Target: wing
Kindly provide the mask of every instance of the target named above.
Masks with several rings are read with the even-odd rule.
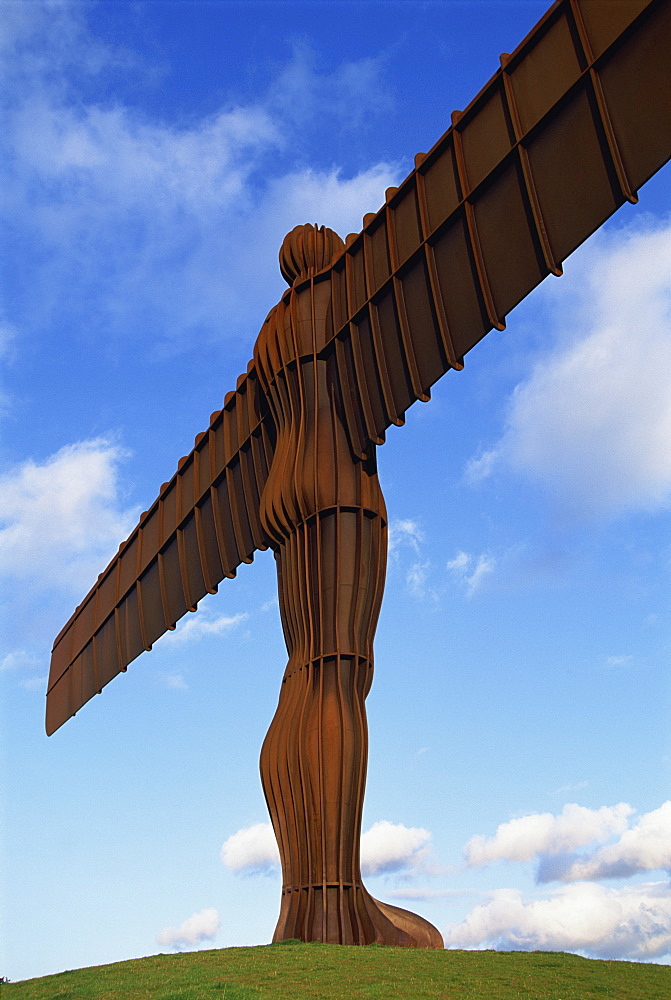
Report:
[[[253,362],[238,380],[237,390],[226,395],[223,409],[212,414],[210,428],[197,436],[192,453],[180,460],[178,470],[149,509],[57,637],[53,646],[47,697],[46,729],[49,736],[128,664],[165,633],[208,592],[214,593],[223,577],[233,577],[240,562],[252,562],[254,550],[268,548],[259,520],[259,502],[274,450],[274,427],[263,406]]]
[[[504,316],[550,273],[561,274],[561,262],[625,201],[636,202],[636,190],[671,157],[671,0],[558,0],[512,55],[501,56],[501,67],[464,112],[454,112],[451,126],[430,152],[415,157],[416,168],[397,189],[389,189],[383,209],[364,218],[363,233],[348,237],[346,250],[332,267],[334,336],[325,350],[336,354],[352,450],[362,458],[383,441],[386,427],[403,422],[404,411],[416,400],[428,400],[430,387],[450,368],[462,369],[464,356],[490,329],[504,329]]]

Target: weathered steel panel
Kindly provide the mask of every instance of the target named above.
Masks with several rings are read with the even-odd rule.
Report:
[[[138,587],[136,583],[127,594],[119,608],[122,643],[124,654],[123,658],[127,664],[137,657],[146,648],[140,616]],[[95,687],[91,691],[91,695],[96,693]]]
[[[167,629],[170,623],[166,621],[163,605],[159,575],[158,558],[156,557],[140,579],[138,583],[140,590],[143,621],[143,631],[148,646],[152,645]]]
[[[390,417],[394,416],[399,420],[414,400],[414,396],[401,333],[392,286],[388,284],[383,293],[371,304],[371,310],[374,317],[373,326],[381,332],[376,341],[379,368],[384,365],[392,394],[393,412]]]
[[[669,158],[669,140],[671,130],[671,4],[664,2],[651,11],[630,42],[617,47],[599,66],[599,76],[618,145],[634,191],[643,185]]]
[[[484,180],[509,152],[514,140],[500,76],[470,112],[464,115],[456,126],[461,138],[465,165],[466,190],[470,193]]]
[[[577,5],[585,25],[594,57],[598,58],[622,33],[645,8],[650,6],[649,0],[594,0],[577,0]]]
[[[431,232],[435,231],[457,208],[461,198],[453,146],[451,138],[438,144],[433,153],[424,160],[419,174],[423,179],[428,211],[428,219]]]
[[[180,562],[185,561],[185,566],[183,572],[188,590],[188,605],[195,610],[199,601],[204,597],[208,590],[205,581],[199,551],[196,526],[195,513],[191,511],[182,528],[178,529],[181,536],[180,555]]]
[[[515,156],[505,163],[503,168],[483,191],[475,206],[475,218],[489,283],[497,315],[504,316],[526,295],[529,288],[535,286],[549,273],[537,237],[519,159]],[[511,256],[515,261],[515,268],[511,272],[510,263]]]
[[[366,268],[369,281],[370,295],[374,294],[390,276],[391,270],[389,258],[388,241],[386,230],[386,220],[383,215],[365,235],[366,259]]]
[[[159,501],[156,500],[146,515],[141,518],[139,529],[141,536],[141,550],[139,568],[140,573],[144,572],[151,561],[155,558],[159,548]]]
[[[118,650],[115,617],[114,612],[96,633],[93,639],[95,662],[97,666],[99,689],[105,686],[123,667],[118,658]],[[78,710],[81,705],[74,701],[71,705],[71,714]]]
[[[416,186],[414,182],[404,185],[402,192],[390,205],[394,238],[394,256],[398,265],[403,264],[417,249],[422,241],[422,237],[416,191]]]
[[[431,385],[447,371],[449,364],[444,354],[441,336],[432,299],[430,283],[424,253],[417,254],[407,267],[399,274],[407,316],[408,330],[417,366],[419,383],[424,394],[428,394]]]
[[[449,226],[440,232],[433,243],[434,258],[445,310],[457,357],[463,357],[491,328],[483,303],[464,213],[459,211],[451,217]]]
[[[542,30],[536,33],[507,66],[506,71],[509,75],[522,129],[525,134],[546,114],[551,110],[578,79],[583,69],[581,55],[576,49],[569,5],[564,4],[554,17],[548,19]]]
[[[348,299],[347,306],[347,313],[352,316],[356,314],[366,302],[368,297],[366,285],[363,240],[361,237],[348,251],[345,256],[346,266]]]
[[[596,120],[597,111],[588,87],[583,84],[560,110],[535,131],[527,146],[532,174],[535,180],[541,209],[555,258],[561,262],[615,211],[624,200],[617,190],[613,171],[607,155],[604,137]]]
[[[367,309],[358,323],[352,324],[351,334],[355,367],[359,384],[365,386],[366,392],[364,404],[366,424],[370,438],[380,445],[384,440],[384,429],[389,423],[391,415],[388,411],[383,389],[383,380],[377,364],[370,315]]]

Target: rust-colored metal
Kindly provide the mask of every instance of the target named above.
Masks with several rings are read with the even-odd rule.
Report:
[[[442,948],[439,932],[419,916],[375,901],[361,884],[359,840],[367,755],[365,700],[372,679],[374,634],[385,577],[386,515],[375,467],[375,449],[415,400],[429,400],[430,388],[449,368],[462,369],[464,356],[491,328],[504,329],[505,315],[615,211],[625,200],[637,201],[636,191],[671,156],[671,0],[558,0],[513,54],[501,56],[501,67],[428,154],[418,154],[411,174],[345,243],[329,229],[299,225],[284,239],[279,267],[291,286],[265,321],[248,368],[168,483],[54,642],[47,700],[47,732],[51,734],[129,663],[258,550],[272,547],[277,562],[281,617],[289,655],[278,706],[260,757],[263,785],[282,857],[283,893],[275,940],[291,938]]]

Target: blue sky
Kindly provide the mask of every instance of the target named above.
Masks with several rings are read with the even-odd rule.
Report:
[[[284,290],[276,255],[285,232],[306,220],[353,232],[447,127],[451,110],[464,107],[543,13],[546,2],[322,3],[6,2],[2,3],[2,49],[9,95],[1,173],[7,249],[3,266],[0,515],[2,626],[4,938],[7,950],[0,973],[14,980],[163,951],[267,943],[278,915],[280,881],[257,768],[261,743],[274,712],[285,655],[277,611],[273,559],[263,552],[48,740],[44,733],[44,693],[52,640],[244,369],[263,319]],[[448,946],[568,950],[591,956],[663,962],[671,961],[671,863],[669,625],[671,450],[671,179],[668,166],[565,264],[565,277],[549,279],[467,357],[463,373],[450,372],[389,436],[378,457],[390,520],[391,549],[386,594],[376,642],[376,677],[369,699],[370,755],[362,853],[368,886],[377,897],[418,910],[440,928]]]

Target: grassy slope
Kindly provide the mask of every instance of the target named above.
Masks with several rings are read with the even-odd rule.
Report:
[[[346,1000],[484,1000],[668,1000],[671,995],[671,966],[589,960],[562,953],[427,951],[371,947],[361,948],[314,944],[285,943],[271,946],[214,950],[152,957],[64,973],[2,986],[2,1000],[207,1000]]]

